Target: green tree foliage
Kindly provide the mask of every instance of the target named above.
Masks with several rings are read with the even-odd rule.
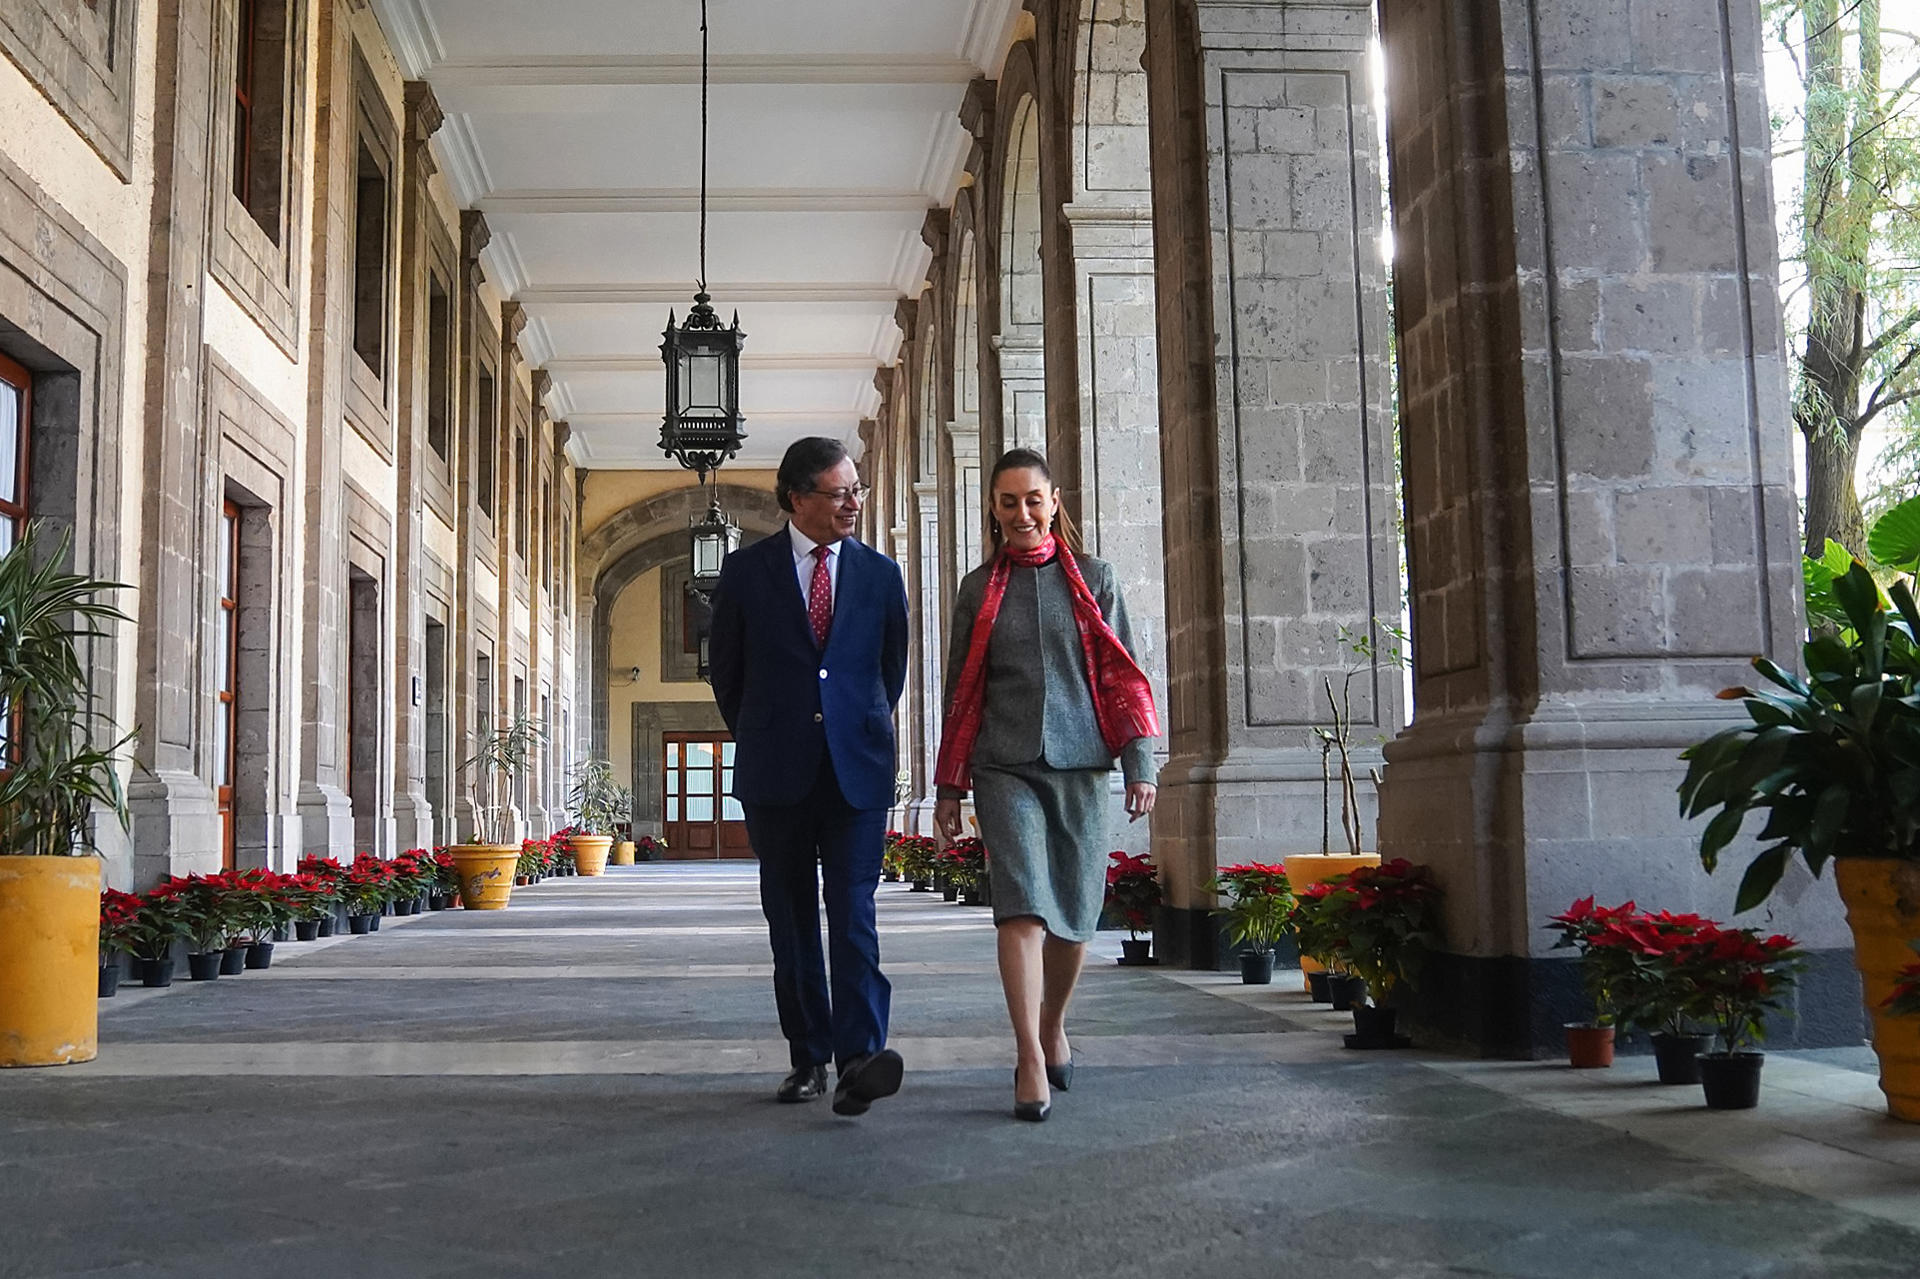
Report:
[[[1854,480],[1863,432],[1879,420],[1892,438],[1870,504],[1876,509],[1920,490],[1920,292],[1920,39],[1882,21],[1883,0],[1769,0],[1770,35],[1793,61],[1803,92],[1799,102],[1775,102],[1775,132],[1800,159],[1800,190],[1785,225],[1784,253],[1805,275],[1788,302],[1789,344],[1793,354],[1793,414],[1806,451],[1806,552],[1819,557],[1830,538],[1858,555],[1865,552],[1865,518]]]

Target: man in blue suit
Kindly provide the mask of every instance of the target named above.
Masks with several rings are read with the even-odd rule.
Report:
[[[716,702],[736,742],[734,787],[760,867],[761,899],[770,932],[777,1009],[794,1068],[775,1092],[781,1102],[807,1102],[824,1094],[828,1059],[838,1068],[833,1110],[855,1116],[900,1087],[901,1055],[885,1046],[891,989],[879,966],[874,894],[880,874],[886,814],[895,797],[895,749],[892,712],[903,691],[908,650],[905,589],[897,564],[851,537],[867,489],[841,443],[810,437],[789,447],[778,471],[775,496],[790,522],[777,533],[727,556],[714,597],[708,659]],[[832,982],[822,956],[818,915],[824,887]]]

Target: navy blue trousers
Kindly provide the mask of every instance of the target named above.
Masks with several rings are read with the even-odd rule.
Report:
[[[844,798],[825,751],[812,795],[795,805],[743,805],[749,837],[760,866],[761,903],[769,928],[779,1022],[795,1069],[834,1062],[837,1067],[886,1045],[891,986],[880,970],[874,895],[881,871],[886,809],[854,810]],[[819,909],[823,897],[827,916],[831,981],[821,946]]]

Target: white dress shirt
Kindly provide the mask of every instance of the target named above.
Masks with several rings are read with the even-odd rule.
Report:
[[[794,556],[795,569],[803,603],[810,605],[810,594],[815,565],[814,551],[818,544],[789,523],[788,527]],[[829,545],[827,564],[833,600],[837,602],[841,544],[836,542]]]

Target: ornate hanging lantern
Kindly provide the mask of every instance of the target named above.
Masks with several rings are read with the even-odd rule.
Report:
[[[723,327],[706,290],[706,250],[708,91],[706,2],[702,0],[702,87],[699,281],[693,305],[684,324],[678,326],[671,311],[661,347],[666,376],[665,414],[659,443],[663,451],[697,473],[703,485],[708,474],[735,456],[746,437],[739,408],[739,359],[745,336],[736,311],[731,326]]]

